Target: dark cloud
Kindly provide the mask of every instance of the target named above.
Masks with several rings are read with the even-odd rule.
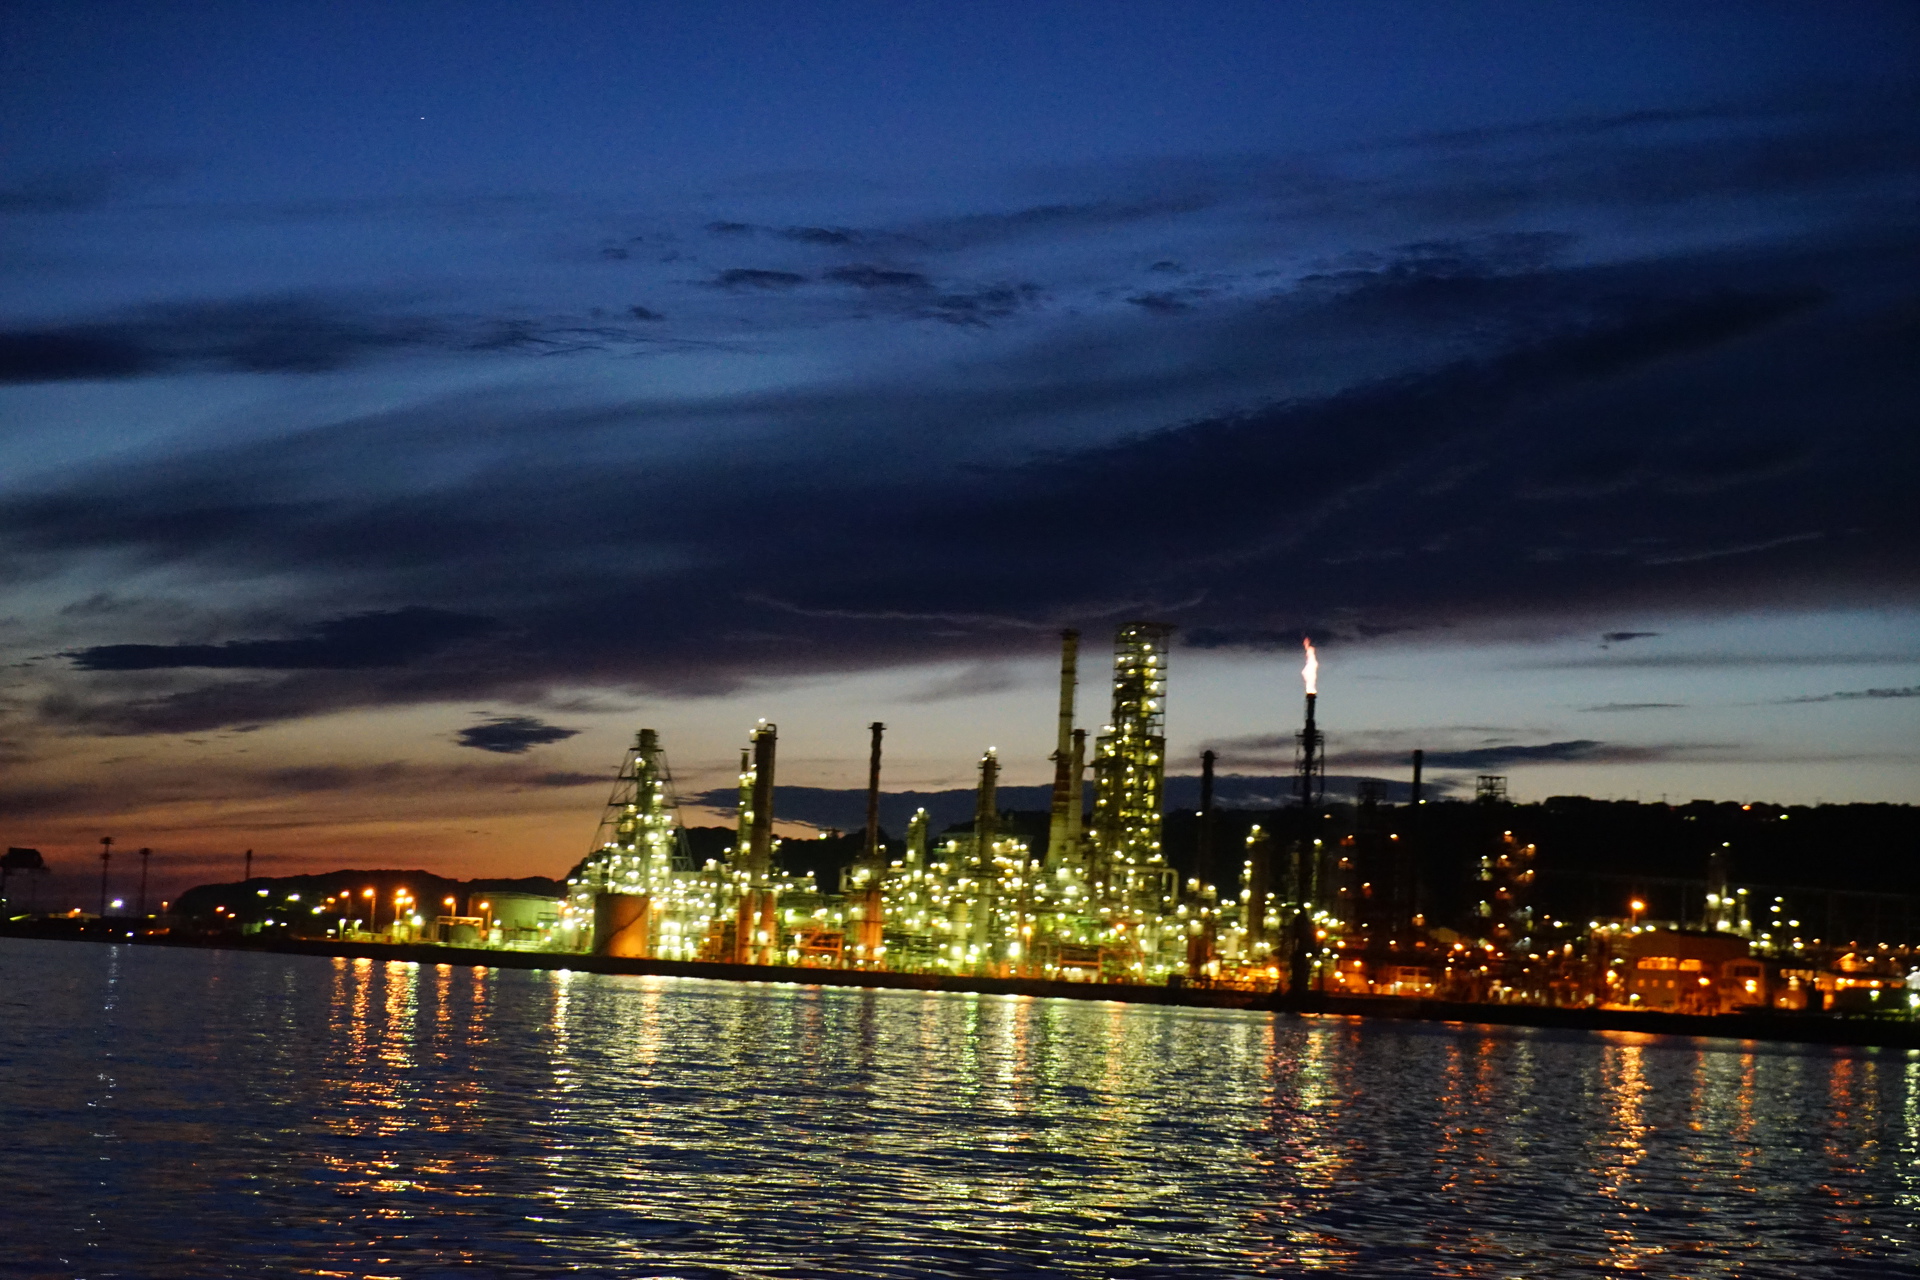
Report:
[[[0,330],[0,385],[107,379],[199,372],[320,374],[407,354],[558,354],[672,347],[652,326],[665,316],[644,306],[627,307],[624,317],[430,316],[399,314],[381,302],[299,297],[148,308],[132,314],[65,326]]]
[[[1873,666],[1920,663],[1920,649],[1904,651],[1844,651],[1829,653],[1704,652],[1578,659],[1553,659],[1525,663],[1529,669],[1558,670],[1719,670],[1843,666]]]
[[[1428,750],[1423,758],[1427,768],[1490,771],[1520,766],[1566,764],[1640,764],[1698,757],[1698,746],[1637,745],[1613,744],[1595,740],[1578,739],[1540,744],[1515,744],[1456,750]],[[1345,766],[1389,766],[1405,762],[1406,752],[1339,751],[1329,756]]]
[[[896,228],[938,289],[825,277],[861,290],[797,289],[807,278],[771,266],[680,281],[686,305],[825,320],[938,321],[994,333],[931,332],[941,354],[899,368],[688,401],[648,392],[582,409],[481,392],[131,466],[112,463],[62,473],[0,504],[0,566],[19,581],[83,577],[91,559],[211,582],[303,582],[373,613],[397,600],[499,623],[407,667],[270,668],[234,656],[325,639],[94,647],[37,702],[47,720],[112,732],[200,730],[386,703],[501,698],[528,707],[555,685],[710,693],[776,675],[1044,651],[1051,628],[1161,615],[1192,645],[1295,648],[1302,632],[1353,638],[1541,618],[1560,628],[1673,607],[1712,614],[1766,604],[1909,600],[1920,585],[1920,520],[1905,479],[1919,472],[1920,235],[1884,186],[1897,171],[1879,143],[1837,157],[1723,139],[1697,190],[1661,191],[1655,176],[1710,146],[1669,121],[1383,152],[1367,182],[1304,162],[1251,164],[1180,176],[1177,199],[1091,198]],[[202,311],[198,337],[169,347],[152,325],[35,329],[125,343],[37,357],[39,369],[238,367],[239,321]],[[1386,247],[1294,269],[1208,261],[1220,243],[1265,239],[1284,249],[1299,225]],[[475,327],[357,325],[361,338],[303,337],[262,367],[317,367],[378,344],[465,342]],[[1146,257],[1173,252],[1209,300],[1171,325],[1127,303]],[[1118,266],[1084,289],[1063,268],[1103,226],[1126,229]],[[1558,665],[1663,668],[1757,661],[1741,655],[1639,655],[1631,649]],[[487,321],[502,350],[558,350],[556,328]],[[1722,230],[1720,194],[1765,189],[1777,203],[1745,206],[1763,231]],[[185,649],[253,672],[196,673]],[[1232,218],[1231,235],[1188,233],[1186,221]],[[576,335],[595,350],[628,340],[612,328]],[[208,587],[209,616],[232,616],[226,586]],[[221,634],[196,614],[169,635]],[[767,251],[801,252],[741,223]],[[1536,225],[1518,237],[1479,228]]]
[[[277,670],[352,669],[402,666],[436,653],[459,641],[481,634],[493,626],[491,619],[417,606],[394,611],[357,614],[321,623],[306,637],[283,640],[244,640],[210,644],[127,644],[96,646],[69,654],[78,669],[93,671],[136,671],[189,668]]]
[[[787,228],[778,233],[783,238],[802,243],[835,247],[852,245],[859,238],[857,233],[845,228],[835,228],[798,226]]]
[[[257,832],[268,825],[286,828],[329,825],[328,809],[343,797],[372,800],[428,794],[475,797],[480,807],[490,806],[507,793],[593,786],[612,788],[612,775],[541,770],[532,762],[495,755],[466,764],[426,764],[399,759],[367,763],[321,763],[263,768],[244,760],[186,749],[125,761],[115,773],[116,785],[105,792],[98,784],[50,785],[0,780],[0,809],[11,815],[50,819],[75,817],[94,822],[137,820],[156,846],[182,824],[197,832],[229,824]],[[310,798],[314,804],[266,824],[256,811],[237,816],[220,812],[237,800],[287,799]],[[207,778],[217,771],[220,785],[210,793]]]
[[[949,677],[937,681],[907,697],[907,701],[918,703],[932,703],[1005,691],[1019,686],[1019,673],[1006,665],[989,663],[976,663]]]
[[[930,287],[930,280],[921,273],[862,264],[838,267],[826,272],[824,278],[832,282],[846,284],[863,289],[922,289]]]
[[[255,302],[154,308],[119,321],[52,329],[0,331],[0,382],[29,382],[112,377],[197,368],[253,373],[270,372],[310,373],[338,369],[375,352],[443,343],[448,335],[426,321],[378,318],[300,300],[268,300]]]
[[[970,291],[943,294],[924,306],[918,313],[923,317],[963,326],[984,326],[993,321],[1006,319],[1038,305],[1045,295],[1041,285],[1028,283],[989,286]]]
[[[1686,704],[1662,702],[1635,702],[1631,703],[1609,703],[1579,708],[1581,712],[1602,713],[1630,712],[1659,709],[1682,709]]]
[[[1159,292],[1132,296],[1127,299],[1129,303],[1151,313],[1164,315],[1177,314],[1191,309],[1191,304],[1171,293]]]
[[[917,242],[945,250],[972,249],[987,245],[1067,237],[1202,212],[1216,205],[1220,195],[1206,184],[1177,195],[1132,200],[1122,199],[1040,204],[1004,213],[983,213],[923,222],[903,228],[901,233]]]
[[[1649,631],[1613,631],[1602,634],[1602,641],[1607,644],[1621,643],[1641,638],[1657,637],[1660,633]]]
[[[734,268],[721,271],[714,281],[717,286],[725,288],[784,289],[806,283],[808,277],[796,273],[782,270],[747,268]]]
[[[69,330],[0,332],[0,383],[28,383],[69,380],[123,378],[150,372],[160,364],[157,354],[148,350],[124,332],[75,329]]]
[[[1843,701],[1865,701],[1903,699],[1920,697],[1920,686],[1875,688],[1853,691],[1841,691],[1827,694],[1782,699],[1779,705],[1789,705]]]
[[[549,725],[534,717],[524,716],[492,717],[483,723],[459,730],[456,735],[461,746],[499,754],[522,754],[534,747],[564,740],[577,735],[578,730]]]
[[[733,221],[720,220],[707,223],[707,231],[715,236],[730,237],[751,236],[756,229],[750,224]]]
[[[1304,636],[1327,633],[1326,627],[1278,630],[1262,628],[1242,628],[1215,626],[1199,626],[1187,629],[1181,636],[1181,642],[1188,647],[1200,649],[1245,649],[1258,651],[1298,649]]]
[[[56,721],[178,732],[394,700],[536,694],[546,683],[636,679],[647,687],[715,691],[756,674],[1007,653],[1008,637],[1139,613],[1168,615],[1189,644],[1297,646],[1302,631],[1358,637],[1479,616],[1773,598],[1796,581],[1828,595],[1852,581],[1879,597],[1915,565],[1920,533],[1895,483],[1913,446],[1890,406],[1914,400],[1905,349],[1879,313],[1839,310],[1803,290],[1701,292],[1687,275],[1658,289],[1631,271],[1575,272],[1509,279],[1461,304],[1462,314],[1568,294],[1564,325],[1469,360],[1049,456],[936,471],[909,464],[893,422],[970,424],[1019,404],[939,388],[921,397],[747,406],[754,415],[777,411],[816,451],[653,465],[555,456],[556,442],[622,422],[619,413],[537,414],[489,428],[494,438],[526,434],[522,461],[404,501],[292,501],[313,474],[408,453],[391,420],[315,433],[252,458],[226,453],[67,492],[20,497],[0,513],[0,538],[17,548],[135,547],[154,557],[221,555],[264,571],[378,575],[434,592],[446,612],[500,618],[500,629],[401,679],[304,677],[203,687],[133,698],[68,690],[42,707]],[[1796,471],[1677,503],[1660,477],[1551,503],[1516,497],[1537,470],[1562,464],[1574,413],[1588,420],[1575,439],[1701,430],[1694,407],[1704,382],[1729,421],[1747,425],[1803,395],[1809,368],[1854,399],[1824,397],[1825,449]],[[1726,560],[1691,561],[1671,553],[1807,519],[1877,530],[1872,539],[1841,536]],[[1323,330],[1345,322],[1348,298],[1313,301],[1306,319],[1256,311],[1246,339],[1280,345],[1296,323]],[[672,559],[698,529],[698,569],[630,571],[635,547]],[[1481,468],[1438,492],[1429,479],[1465,456]],[[858,501],[840,501],[841,471],[864,453]],[[1726,271],[1754,283],[1754,263],[1726,263]],[[1641,662],[1606,654],[1591,666]]]

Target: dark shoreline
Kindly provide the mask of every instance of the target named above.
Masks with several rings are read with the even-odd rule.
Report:
[[[423,944],[397,944],[285,939],[267,940],[103,937],[15,929],[0,931],[0,936],[52,941],[80,941],[526,970],[562,970],[636,976],[664,976],[726,981],[1007,995],[1273,1012],[1291,1016],[1362,1018],[1784,1042],[1837,1046],[1920,1049],[1920,1022],[1763,1013],[1710,1016],[1584,1008],[1459,1003],[1412,998],[1309,993],[1302,999],[1226,989],[1070,982],[1043,979],[975,977],[620,958],[555,952],[504,951]]]

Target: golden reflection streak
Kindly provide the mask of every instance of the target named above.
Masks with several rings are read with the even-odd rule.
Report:
[[[1633,1270],[1666,1251],[1664,1246],[1637,1238],[1633,1224],[1646,1207],[1632,1198],[1638,1186],[1634,1170],[1647,1156],[1646,1138],[1654,1129],[1646,1118],[1645,1107],[1650,1088],[1647,1076],[1646,1049],[1656,1038],[1638,1033],[1603,1032],[1601,1079],[1610,1125],[1599,1142],[1604,1157],[1592,1171],[1599,1196],[1613,1206],[1613,1212],[1601,1221],[1602,1232],[1609,1241],[1608,1264],[1616,1269]]]
[[[1899,1159],[1894,1163],[1903,1188],[1895,1200],[1911,1212],[1920,1213],[1920,1051],[1908,1051],[1903,1073],[1904,1097],[1902,1109],[1902,1140]]]
[[[344,1043],[333,1056],[336,1069],[326,1072],[323,1078],[334,1083],[338,1096],[317,1110],[326,1126],[340,1136],[358,1139],[389,1134],[390,1126],[374,1109],[394,1106],[391,1061],[385,1047],[386,1029],[375,1025],[376,1009],[373,985],[383,974],[369,958],[357,958],[349,963],[336,961],[334,991],[339,1016],[328,1021],[344,1029]],[[319,1153],[320,1163],[336,1176],[331,1180],[340,1194],[352,1196],[371,1190],[394,1190],[395,1182],[386,1176],[398,1166],[378,1153],[357,1159],[334,1148]],[[392,1019],[398,992],[389,990],[383,1011]]]
[[[1758,1057],[1749,1049],[1739,1056],[1739,1076],[1731,1107],[1732,1123],[1729,1128],[1729,1138],[1735,1147],[1740,1189],[1744,1192],[1753,1192],[1752,1176],[1759,1167],[1759,1144],[1755,1136],[1755,1111]]]
[[[1273,1252],[1255,1251],[1252,1257],[1263,1265],[1317,1270],[1343,1267],[1353,1261],[1356,1251],[1338,1237],[1301,1225],[1338,1191],[1339,1178],[1349,1170],[1349,1154],[1337,1134],[1344,1099],[1336,1085],[1336,1044],[1344,1044],[1354,1029],[1343,1020],[1314,1019],[1292,1037],[1269,1036],[1266,1077],[1269,1083],[1266,1112],[1271,1155],[1256,1159],[1276,1185],[1276,1203],[1271,1211],[1252,1214],[1254,1224],[1278,1243]]]
[[[1879,1132],[1877,1073],[1877,1060],[1856,1053],[1838,1052],[1827,1061],[1827,1122],[1822,1147],[1828,1163],[1828,1178],[1818,1187],[1829,1198],[1828,1221],[1845,1226],[1849,1235],[1871,1227],[1872,1198],[1863,1199],[1859,1188],[1867,1184],[1867,1165],[1876,1162],[1878,1144],[1870,1139],[1862,1141],[1859,1135]]]

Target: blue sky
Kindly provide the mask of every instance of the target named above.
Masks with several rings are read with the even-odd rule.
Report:
[[[792,783],[858,786],[867,720],[895,725],[889,778],[902,788],[962,784],[982,747],[999,746],[1013,781],[1046,777],[1052,635],[1152,615],[1180,627],[1168,732],[1180,758],[1212,745],[1244,773],[1284,765],[1302,632],[1324,644],[1329,742],[1350,772],[1396,773],[1411,748],[1513,775],[1515,793],[1920,800],[1914,429],[1920,19],[1908,5],[1470,5],[726,6],[14,6],[0,28],[0,554],[0,731],[10,843],[83,848],[104,831],[200,860],[253,844],[292,864],[374,860],[482,871],[565,869],[592,835],[601,783],[634,726],[661,727],[688,791],[723,783],[754,719],[779,719]]]

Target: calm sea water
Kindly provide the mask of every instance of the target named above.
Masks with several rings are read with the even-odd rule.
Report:
[[[608,1277],[1448,1275],[1920,1275],[1920,1053],[1426,1026],[1030,999],[503,971],[0,939],[0,1274],[29,1276],[604,1276]]]

